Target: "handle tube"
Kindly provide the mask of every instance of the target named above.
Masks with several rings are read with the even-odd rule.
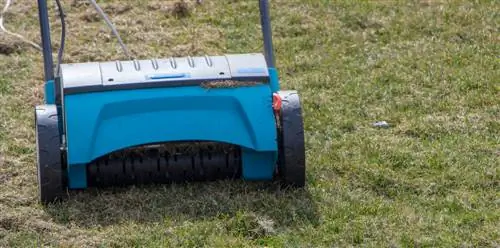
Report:
[[[43,51],[45,82],[46,81],[54,80],[52,49],[50,33],[49,17],[47,4],[45,0],[38,0],[39,19],[41,36],[42,45]]]
[[[275,68],[275,63],[273,47],[272,33],[270,17],[269,10],[269,4],[268,0],[259,0],[260,17],[264,43],[264,51],[268,67],[273,68]]]

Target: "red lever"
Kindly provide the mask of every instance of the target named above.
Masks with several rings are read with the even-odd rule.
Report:
[[[275,112],[279,112],[281,110],[282,104],[282,100],[280,96],[278,95],[280,94],[274,93],[273,96],[273,102],[272,106]]]

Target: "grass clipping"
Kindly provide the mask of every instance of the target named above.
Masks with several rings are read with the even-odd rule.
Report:
[[[220,81],[211,81],[202,83],[200,87],[208,89],[221,88],[229,88],[246,87],[260,85],[264,83],[252,81],[244,81],[226,80],[222,80]]]

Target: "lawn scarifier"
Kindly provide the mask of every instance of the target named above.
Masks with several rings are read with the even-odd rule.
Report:
[[[53,62],[47,4],[45,0],[38,0],[40,28],[42,39],[45,75],[45,103],[35,107],[39,196],[40,201],[45,204],[66,198],[67,190],[82,189],[90,187],[210,180],[233,178],[242,178],[246,180],[271,180],[278,179],[287,185],[301,187],[305,185],[305,160],[303,124],[300,101],[297,92],[280,90],[278,75],[274,60],[268,0],[259,0],[264,47],[264,53],[230,54],[219,56],[180,57],[172,58],[62,64],[60,51],[56,67]],[[64,33],[64,14],[58,1],[60,14]]]

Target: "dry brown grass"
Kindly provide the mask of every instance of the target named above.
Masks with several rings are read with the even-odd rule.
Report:
[[[499,5],[494,1],[362,1],[281,0],[272,2],[277,61],[284,89],[298,89],[303,101],[307,142],[308,186],[305,190],[291,191],[272,186],[239,182],[220,182],[201,184],[75,192],[67,202],[44,208],[37,203],[33,113],[33,106],[42,102],[43,79],[41,54],[30,46],[0,35],[0,44],[8,44],[0,56],[0,247],[156,247],[160,246],[261,247],[329,247],[333,246],[416,247],[497,247],[500,243],[499,179],[500,171],[500,112],[498,50]],[[198,4],[194,1],[186,1],[188,7],[175,7],[175,1],[113,1],[102,2],[127,44],[138,58],[253,52],[262,49],[256,1],[211,0]],[[64,62],[77,62],[125,59],[111,33],[84,1],[68,0],[64,2],[68,18],[68,41]],[[16,0],[10,12],[6,26],[34,41],[39,39],[35,1]],[[51,4],[54,49],[58,46],[60,25]],[[389,121],[391,129],[374,129],[370,124],[380,120]]]
[[[221,80],[223,81],[215,81],[205,82],[201,84],[201,87],[208,89],[223,88],[230,88],[245,87],[258,85],[263,83],[260,82],[244,81],[225,80]]]

